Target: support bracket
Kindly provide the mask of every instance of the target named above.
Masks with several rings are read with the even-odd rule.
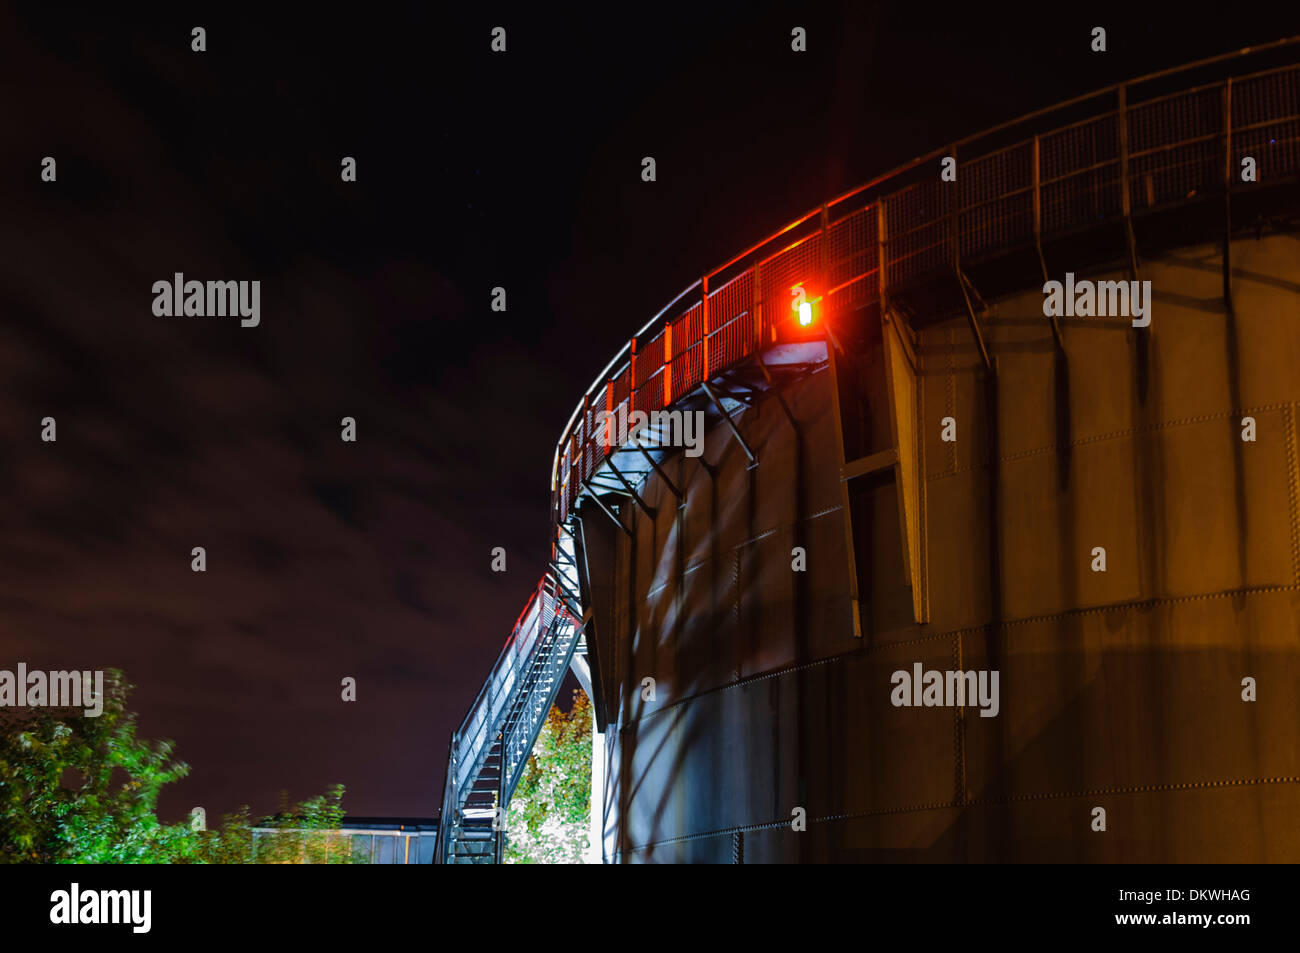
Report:
[[[741,435],[734,422],[706,380],[701,386],[723,418],[729,429],[748,457],[752,464],[756,464],[758,459]]]
[[[970,293],[974,293],[983,305],[983,300],[963,271],[959,267],[956,272],[966,307],[968,321],[972,334],[985,369],[988,374],[993,375],[994,369],[971,300]]]
[[[634,538],[634,534],[622,521],[599,497],[592,489],[589,483],[582,484],[587,488],[589,497],[617,526],[629,539]]]
[[[646,448],[637,443],[637,448],[650,464],[654,471],[680,503],[684,501],[684,495],[676,486],[660,466],[648,452]]]
[[[655,518],[656,512],[655,508],[648,506],[634,489],[626,478],[615,466],[612,457],[606,460],[606,464],[614,474],[640,509],[644,512],[646,516],[652,520]]]
[[[799,427],[788,405],[780,391],[769,369],[762,358],[761,352],[755,352],[755,358],[772,392],[777,399],[791,427],[798,433]]]

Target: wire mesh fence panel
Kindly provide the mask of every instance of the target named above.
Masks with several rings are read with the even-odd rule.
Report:
[[[1300,116],[1300,65],[1266,72],[1234,81],[1232,111],[1234,128],[1252,126]]]
[[[574,447],[580,452],[578,474],[582,480],[587,480],[599,465],[600,448],[597,442],[598,436],[592,423],[598,408],[588,406],[582,411],[574,432]]]
[[[1130,209],[1135,212],[1183,201],[1221,188],[1223,180],[1225,131],[1223,105],[1224,86],[1217,85],[1143,103],[1128,109]]]
[[[636,390],[633,403],[636,410],[643,411],[647,413],[660,409],[664,406],[664,397],[665,393],[664,382],[664,365],[660,364],[655,373]]]
[[[950,267],[952,263],[952,213],[955,202],[954,183],[935,180],[915,184],[885,198],[886,242],[886,278],[890,285],[913,281]]]
[[[754,351],[755,343],[755,333],[753,312],[746,312],[714,330],[709,336],[708,352],[709,364],[708,374],[710,378],[717,374],[719,370],[737,362]]]
[[[827,318],[855,309],[865,307],[879,301],[879,270],[873,270],[833,289],[825,302],[823,313]]]
[[[1223,84],[1178,93],[1129,106],[1126,111],[1128,126],[1128,150],[1131,157],[1161,148],[1190,143],[1194,140],[1221,135],[1223,131]]]
[[[671,333],[672,345],[669,358],[675,360],[677,356],[697,345],[703,340],[704,332],[704,308],[702,303],[692,307],[678,318],[671,325]]]
[[[782,251],[760,264],[760,277],[762,292],[762,328],[758,330],[764,343],[772,341],[773,332],[794,315],[793,304],[797,301],[796,290],[802,288],[807,301],[823,295],[826,287],[821,258],[821,234],[817,233]],[[751,353],[756,342],[751,337],[743,354]],[[736,359],[744,355],[737,351]]]
[[[1116,161],[1099,167],[1081,172],[1062,180],[1042,185],[1040,198],[1043,236],[1047,237],[1067,233],[1076,229],[1097,224],[1116,218],[1121,210],[1119,166]]]
[[[712,290],[709,295],[708,326],[715,332],[710,335],[706,329],[707,344],[699,356],[701,379],[712,376],[721,368],[739,361],[751,353],[756,343],[754,324],[755,311],[754,304],[755,289],[754,272],[752,267],[719,287]],[[706,375],[705,360],[706,353],[708,366]]]
[[[1300,172],[1300,118],[1268,124],[1233,133],[1234,168],[1232,173],[1234,184],[1242,184],[1243,159],[1249,157],[1255,160],[1256,181],[1263,183],[1273,182]]]
[[[572,462],[570,473],[569,494],[570,507],[577,498],[583,480],[581,450],[576,442],[576,437],[571,446],[570,454]]]
[[[1224,162],[1224,143],[1217,139],[1185,145],[1168,147],[1131,158],[1129,175],[1130,207],[1134,214],[1193,199],[1222,189]]]
[[[1300,67],[1293,67],[1234,82],[1232,89],[1232,122],[1233,130],[1234,182],[1241,183],[1242,159],[1249,157],[1255,160],[1257,181],[1262,183],[1276,180],[1300,171]]]
[[[662,329],[647,340],[638,342],[631,359],[633,371],[633,388],[638,391],[643,384],[660,371],[664,362],[665,333]],[[643,407],[638,399],[635,404],[639,408]]]
[[[631,363],[625,363],[611,378],[612,388],[611,410],[631,397],[632,380],[631,373]]]
[[[662,373],[664,365],[666,334],[663,328],[644,341],[637,341],[631,357],[633,390],[632,409],[648,412],[662,407],[664,394]]]
[[[1119,157],[1119,134],[1117,113],[1109,113],[1048,132],[1040,136],[1040,180],[1044,184],[1066,179],[1097,166],[1117,161]]]
[[[1105,221],[1121,214],[1119,154],[1119,134],[1117,114],[1108,114],[1043,135],[1040,139],[1040,196],[1042,232],[1047,237]]]
[[[719,327],[753,308],[753,271],[749,269],[709,293],[709,319],[713,327]]]
[[[827,231],[828,296],[833,296],[836,308],[847,308],[869,303],[878,298],[878,251],[876,206],[872,205],[851,213],[830,225]]]
[[[634,407],[634,403],[631,397],[614,404],[610,419],[610,426],[605,435],[601,438],[602,454],[602,459],[609,454],[617,443],[619,438],[618,429],[619,421],[626,421]]]
[[[1034,236],[1033,143],[1028,141],[959,165],[956,185],[959,201],[959,219],[960,253],[963,258],[976,256],[994,250],[1012,247],[1032,241]]]
[[[703,372],[705,344],[701,341],[674,357],[671,366],[671,391],[675,399],[682,397],[700,384],[704,378]]]
[[[703,380],[704,324],[704,307],[702,303],[693,307],[672,324],[672,352],[670,362],[670,377],[668,383],[672,401],[686,394]]]

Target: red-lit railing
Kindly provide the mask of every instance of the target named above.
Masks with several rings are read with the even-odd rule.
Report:
[[[1143,77],[1020,118],[934,151],[824,204],[694,282],[645,325],[599,375],[572,416],[558,444],[552,472],[552,519],[564,523],[586,482],[609,454],[599,426],[601,411],[657,410],[669,405],[718,372],[738,364],[792,329],[792,290],[801,287],[809,299],[818,299],[818,321],[878,302],[887,289],[926,280],[953,267],[1179,204],[1221,199],[1226,185],[1239,186],[1240,157],[1256,159],[1260,184],[1275,183],[1300,173],[1300,66],[1288,65],[1137,100],[1135,90],[1199,70],[1234,68],[1243,58],[1297,47],[1295,38]],[[956,182],[940,181],[938,160],[950,154],[959,160]],[[1087,112],[1097,114],[1057,126],[1066,111]],[[1045,129],[1005,145],[1016,134]]]

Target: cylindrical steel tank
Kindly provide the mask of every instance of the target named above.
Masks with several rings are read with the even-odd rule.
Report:
[[[557,454],[556,519],[576,553],[605,767],[597,804],[607,862],[936,861],[1300,861],[1300,234],[1300,66],[1253,73],[1228,60],[1211,84],[1143,93],[1140,82],[1117,88],[1086,119],[1056,126],[1037,118],[992,147],[958,146],[955,182],[941,178],[941,154],[813,215],[783,238],[718,271],[629,347],[629,359],[593,386]],[[592,410],[618,407],[703,414],[703,453],[681,446],[600,450]],[[1100,291],[1108,314],[1078,313],[1085,281]],[[1062,282],[1059,313],[1048,316],[1051,281]],[[812,301],[812,323],[800,326],[798,301]]]

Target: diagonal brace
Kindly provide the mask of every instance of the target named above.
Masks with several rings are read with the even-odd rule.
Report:
[[[638,441],[637,447],[659,477],[680,503],[684,500],[683,493],[676,486],[660,466],[642,445]]]
[[[771,391],[776,397],[786,417],[792,428],[798,434],[799,430],[798,425],[789,407],[765,362],[763,361],[761,353],[756,352],[755,357]]]
[[[991,375],[994,373],[989,354],[972,305],[968,289],[974,290],[963,271],[958,267],[957,275],[965,303],[969,325],[986,371]]]
[[[592,489],[589,483],[584,483],[588,491],[588,495],[596,504],[630,539],[634,537],[632,532],[622,521],[600,498]]]
[[[756,456],[740,434],[731,417],[725,409],[707,381],[701,384],[702,388],[712,401],[714,405],[721,414],[731,432],[752,463],[757,463]]]
[[[615,475],[638,506],[652,521],[655,517],[656,512],[653,507],[648,506],[636,492],[626,478],[615,466],[612,457],[606,460],[606,464]]]

